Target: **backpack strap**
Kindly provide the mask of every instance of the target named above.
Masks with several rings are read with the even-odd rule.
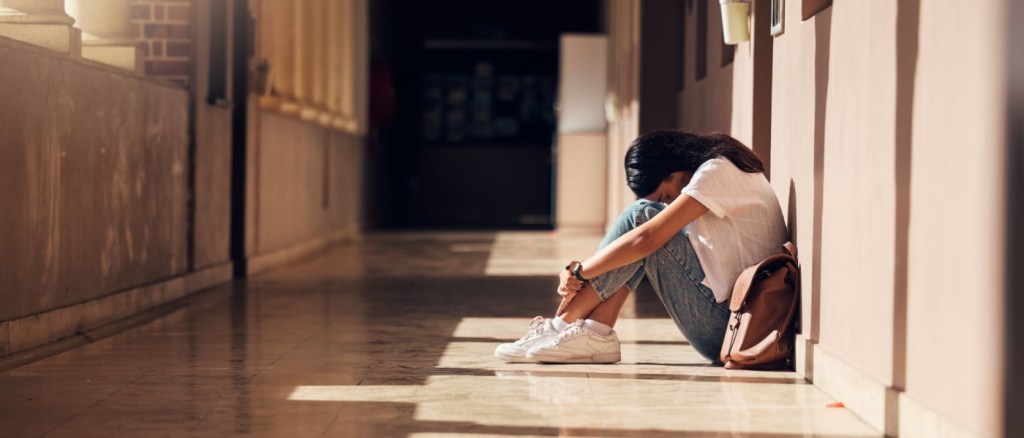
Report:
[[[793,259],[797,259],[798,258],[796,246],[790,241],[787,241],[783,246],[783,247],[786,251]]]

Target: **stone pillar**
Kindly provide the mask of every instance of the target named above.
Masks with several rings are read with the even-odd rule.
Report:
[[[253,36],[255,41],[256,58],[258,59],[264,76],[260,79],[266,83],[259,82],[251,89],[257,94],[260,108],[279,109],[280,99],[273,91],[273,75],[272,70],[276,68],[278,63],[275,57],[274,43],[277,37],[274,4],[273,0],[255,0],[256,8],[251,7],[250,12],[255,14],[257,26],[256,31]]]
[[[296,4],[290,1],[269,0],[275,5],[271,9],[271,16],[264,15],[265,19],[274,19],[274,28],[272,45],[271,74],[273,78],[273,89],[281,101],[280,110],[285,113],[295,114],[299,109],[296,103],[295,86],[296,69],[295,65],[296,33]]]
[[[357,62],[355,46],[356,42],[356,6],[354,0],[343,0],[344,10],[344,18],[340,23],[345,29],[342,40],[342,67],[340,77],[341,88],[340,93],[341,97],[340,101],[341,113],[346,120],[346,125],[350,124],[355,115],[354,108],[355,97],[354,93],[355,77],[355,67]]]
[[[343,0],[335,2],[332,14],[333,21],[331,39],[334,44],[332,49],[333,61],[330,80],[331,86],[331,109],[333,114],[332,127],[339,130],[344,130],[347,125],[347,117],[343,112],[343,101],[347,98],[344,94],[345,82],[344,72],[346,65],[350,61],[346,46],[346,38],[352,31],[348,23],[351,12],[350,2]]]
[[[363,11],[364,5],[358,0],[338,0],[338,10],[334,16],[336,22],[335,26],[336,32],[331,35],[332,40],[337,42],[336,54],[337,58],[337,64],[333,73],[332,82],[336,88],[332,96],[334,103],[332,126],[336,129],[349,132],[355,132],[359,129],[358,116],[355,108],[359,92],[356,88],[357,83],[364,88],[368,86],[365,78],[357,74],[357,69],[365,67],[361,59],[362,53],[359,49],[360,39],[367,37],[361,33],[364,25],[363,21],[368,20]]]
[[[352,50],[352,82],[351,89],[352,95],[350,107],[352,122],[349,128],[349,132],[365,135],[368,123],[369,71],[369,41],[370,37],[369,26],[370,21],[369,8],[369,0],[347,0],[353,3],[352,11],[353,28],[351,44]]]
[[[339,79],[342,62],[341,57],[341,41],[342,35],[345,30],[342,26],[343,12],[342,1],[329,1],[327,15],[328,19],[327,38],[328,45],[326,49],[327,62],[326,109],[336,117],[340,111],[340,86]]]
[[[292,39],[293,45],[291,49],[293,56],[293,94],[296,100],[301,103],[309,97],[305,91],[304,65],[308,60],[308,55],[304,52],[306,39],[305,36],[305,28],[306,24],[304,18],[308,13],[307,11],[309,0],[294,0],[293,5],[293,30],[294,38]]]
[[[313,106],[319,110],[318,122],[325,126],[331,124],[331,117],[327,107],[328,98],[327,94],[329,74],[328,53],[330,45],[329,29],[331,25],[330,9],[329,4],[338,0],[314,0],[314,13],[312,30],[314,35],[312,40],[314,57],[313,72]]]
[[[137,40],[133,34],[133,24],[131,20],[131,0],[68,0],[68,11],[75,20],[75,26],[82,30],[82,57],[144,75],[144,60]]]
[[[316,0],[295,0],[296,11],[295,18],[296,45],[294,50],[295,56],[295,95],[300,107],[300,116],[306,120],[314,120],[318,118],[319,112],[313,104],[314,76],[315,63],[314,58],[314,41],[315,36],[313,24],[315,20],[313,4]]]
[[[60,52],[78,56],[81,38],[78,30],[72,27],[74,20],[64,12],[64,0],[0,0],[0,36],[19,40]]]

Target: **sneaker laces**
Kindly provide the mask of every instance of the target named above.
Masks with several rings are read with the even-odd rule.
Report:
[[[552,344],[552,347],[557,347],[560,341],[567,341],[578,337],[584,334],[583,329],[584,320],[579,319],[564,329],[558,336]]]
[[[536,316],[531,322],[529,331],[515,343],[520,345],[541,335],[541,332],[545,331],[546,327],[544,327],[548,324],[544,317],[540,316]]]

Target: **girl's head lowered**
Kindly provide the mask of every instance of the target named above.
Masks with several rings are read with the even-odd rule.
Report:
[[[680,191],[699,166],[708,160],[720,157],[728,159],[739,169],[749,173],[764,172],[764,166],[760,159],[748,148],[732,137],[721,133],[712,133],[704,134],[673,130],[657,130],[642,135],[633,142],[626,153],[625,160],[626,181],[629,187],[639,198],[646,198],[663,202],[673,200],[678,194],[676,185]]]

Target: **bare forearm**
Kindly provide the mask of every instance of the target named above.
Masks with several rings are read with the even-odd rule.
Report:
[[[589,279],[646,257],[658,248],[651,245],[645,242],[645,237],[649,240],[651,236],[644,236],[645,231],[638,228],[630,231],[582,262],[581,275]]]
[[[682,195],[663,211],[649,220],[623,235],[610,244],[582,262],[581,275],[589,279],[646,257],[660,248],[688,224],[708,211],[706,207],[698,201],[686,195]]]

